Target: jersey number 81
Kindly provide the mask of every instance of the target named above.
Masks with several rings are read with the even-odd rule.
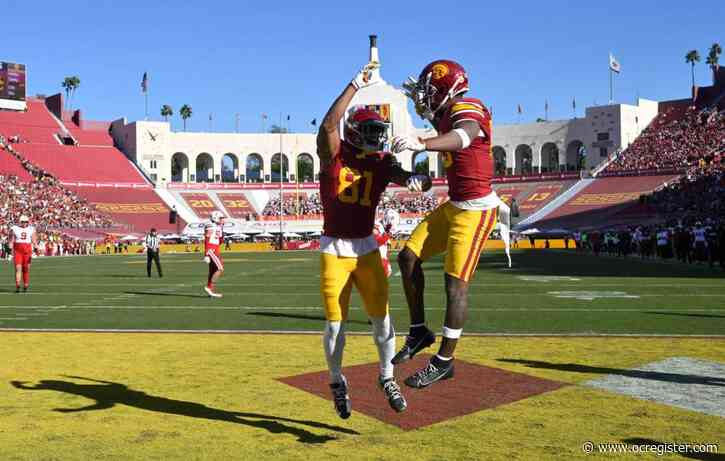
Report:
[[[345,167],[340,170],[339,176],[338,197],[341,202],[349,204],[357,204],[368,207],[372,206],[371,195],[373,183],[373,172],[369,171],[362,171],[362,173],[358,170]]]

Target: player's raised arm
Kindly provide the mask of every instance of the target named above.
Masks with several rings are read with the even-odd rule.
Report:
[[[375,62],[370,62],[364,66],[333,103],[321,123],[317,138],[317,153],[323,165],[329,163],[339,150],[341,140],[339,129],[340,123],[354,95],[360,88],[378,83],[372,80],[372,71],[380,65]]]

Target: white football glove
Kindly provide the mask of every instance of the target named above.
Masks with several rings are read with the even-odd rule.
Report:
[[[373,71],[381,66],[378,62],[369,62],[361,69],[351,82],[351,83],[355,88],[356,90],[379,83],[379,80],[373,80]]]
[[[211,260],[211,258],[207,255],[208,256],[204,256],[203,260],[206,264],[210,264]]]
[[[423,192],[424,186],[428,180],[428,177],[425,175],[413,175],[406,181],[406,185],[409,191],[416,192]]]
[[[420,152],[426,150],[426,146],[418,137],[414,136],[396,136],[392,139],[391,146],[391,151],[396,154],[408,150],[415,152]]]

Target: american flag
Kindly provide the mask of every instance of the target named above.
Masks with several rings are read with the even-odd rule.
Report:
[[[144,72],[142,79],[141,86],[143,94],[148,92],[148,84],[149,80],[148,77],[147,72]]]

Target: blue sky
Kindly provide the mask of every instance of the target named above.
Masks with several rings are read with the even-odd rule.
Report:
[[[515,123],[517,104],[523,107],[522,121],[543,117],[545,99],[549,100],[549,119],[570,118],[572,97],[576,98],[579,115],[585,106],[608,100],[608,54],[611,49],[622,65],[622,73],[616,78],[615,100],[632,103],[637,95],[661,101],[689,95],[690,71],[683,58],[687,50],[697,48],[704,59],[696,69],[697,82],[708,85],[710,77],[704,61],[707,48],[715,41],[725,45],[725,2],[705,0],[697,2],[627,1],[587,2],[530,1],[510,2],[455,1],[382,2],[324,1],[293,2],[141,1],[79,0],[68,4],[28,0],[5,0],[4,14],[13,14],[14,20],[3,19],[3,44],[0,59],[28,64],[29,94],[58,92],[64,75],[78,75],[82,81],[73,105],[84,109],[87,119],[143,118],[145,107],[139,84],[144,71],[150,72],[150,114],[157,119],[160,105],[169,103],[176,111],[185,102],[194,108],[189,130],[208,130],[210,113],[214,114],[214,131],[234,131],[236,113],[240,114],[240,130],[246,132],[261,131],[261,113],[268,113],[273,120],[290,115],[292,131],[311,131],[310,120],[322,117],[333,99],[367,59],[368,33],[378,33],[384,79],[397,85],[435,58],[459,60],[469,72],[472,94],[494,108],[494,123]],[[181,128],[180,118],[174,116],[174,128]]]

